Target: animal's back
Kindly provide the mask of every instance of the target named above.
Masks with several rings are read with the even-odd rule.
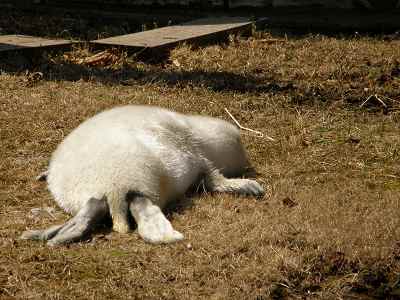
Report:
[[[160,202],[165,201],[172,197],[182,194],[201,172],[202,162],[199,158],[192,134],[183,115],[155,107],[135,106],[124,106],[101,113],[84,122],[69,134],[54,153],[50,162],[48,180],[49,188],[59,205],[68,212],[75,214],[84,202],[93,197],[101,198],[112,192],[126,193],[132,190],[136,190],[150,194],[161,189]]]

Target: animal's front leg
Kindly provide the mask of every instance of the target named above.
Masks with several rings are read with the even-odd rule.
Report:
[[[182,240],[183,236],[179,231],[174,230],[171,224],[162,212],[160,208],[152,203],[150,199],[140,196],[136,196],[130,203],[130,210],[138,226],[138,233],[145,241],[156,244],[163,243],[170,243]]]
[[[51,246],[70,243],[81,240],[86,237],[97,223],[103,220],[103,219],[108,213],[108,206],[106,200],[93,199],[89,200],[81,209],[76,216],[75,216],[62,225],[53,226],[44,230],[32,230],[26,231],[21,235],[21,239],[26,239],[47,241],[47,244]]]
[[[212,170],[206,175],[205,180],[206,187],[209,191],[214,192],[225,192],[237,194],[254,196],[259,197],[264,196],[265,192],[263,188],[259,183],[254,180],[249,179],[231,178],[227,178],[222,175],[218,170]]]

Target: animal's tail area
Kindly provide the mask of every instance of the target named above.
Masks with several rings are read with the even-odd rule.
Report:
[[[131,228],[131,218],[129,210],[129,202],[134,198],[142,194],[134,191],[127,191],[116,189],[108,193],[107,194],[108,205],[113,225],[112,226],[113,230],[120,233],[126,233],[130,232]]]
[[[47,229],[41,230],[28,230],[23,233],[20,238],[27,240],[32,240],[47,241],[47,244],[51,246],[65,244],[83,240],[88,237],[88,236],[98,223],[102,222],[109,213],[108,205],[106,199],[99,199],[91,198],[86,203],[79,211],[78,213],[64,224],[53,226]]]
[[[35,179],[38,181],[46,181],[49,173],[49,171],[47,170],[43,172],[38,175]]]

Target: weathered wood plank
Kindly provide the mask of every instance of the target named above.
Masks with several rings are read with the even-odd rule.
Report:
[[[51,47],[51,48],[68,46],[72,44],[73,42],[66,40],[58,40],[48,39],[37,37],[22,35],[0,35],[0,52],[12,51],[16,50],[38,48]]]
[[[164,27],[157,29],[120,36],[97,40],[90,42],[96,45],[102,45],[123,46],[141,49],[146,48],[156,48],[173,46],[180,42],[189,41],[202,38],[209,37],[223,33],[229,33],[234,31],[249,30],[251,27],[252,22],[245,18],[240,18],[223,17],[219,18],[212,18],[200,19],[178,25]]]

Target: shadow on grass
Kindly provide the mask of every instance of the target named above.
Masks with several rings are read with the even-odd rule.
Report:
[[[141,84],[157,83],[158,84],[177,87],[196,86],[203,87],[217,92],[224,91],[230,91],[240,93],[265,93],[289,91],[295,89],[292,83],[272,81],[264,76],[246,74],[246,75],[223,71],[212,71],[196,70],[188,71],[176,69],[166,68],[161,64],[155,65],[148,64],[146,68],[142,68],[136,65],[127,65],[116,68],[94,67],[71,63],[63,61],[56,62],[46,59],[34,53],[26,54],[17,53],[12,55],[4,56],[0,56],[0,71],[12,74],[27,74],[27,81],[33,84],[42,80],[49,81],[76,81],[80,80],[95,81],[108,85],[123,85],[127,86]],[[29,74],[38,74],[32,75],[29,79]]]

